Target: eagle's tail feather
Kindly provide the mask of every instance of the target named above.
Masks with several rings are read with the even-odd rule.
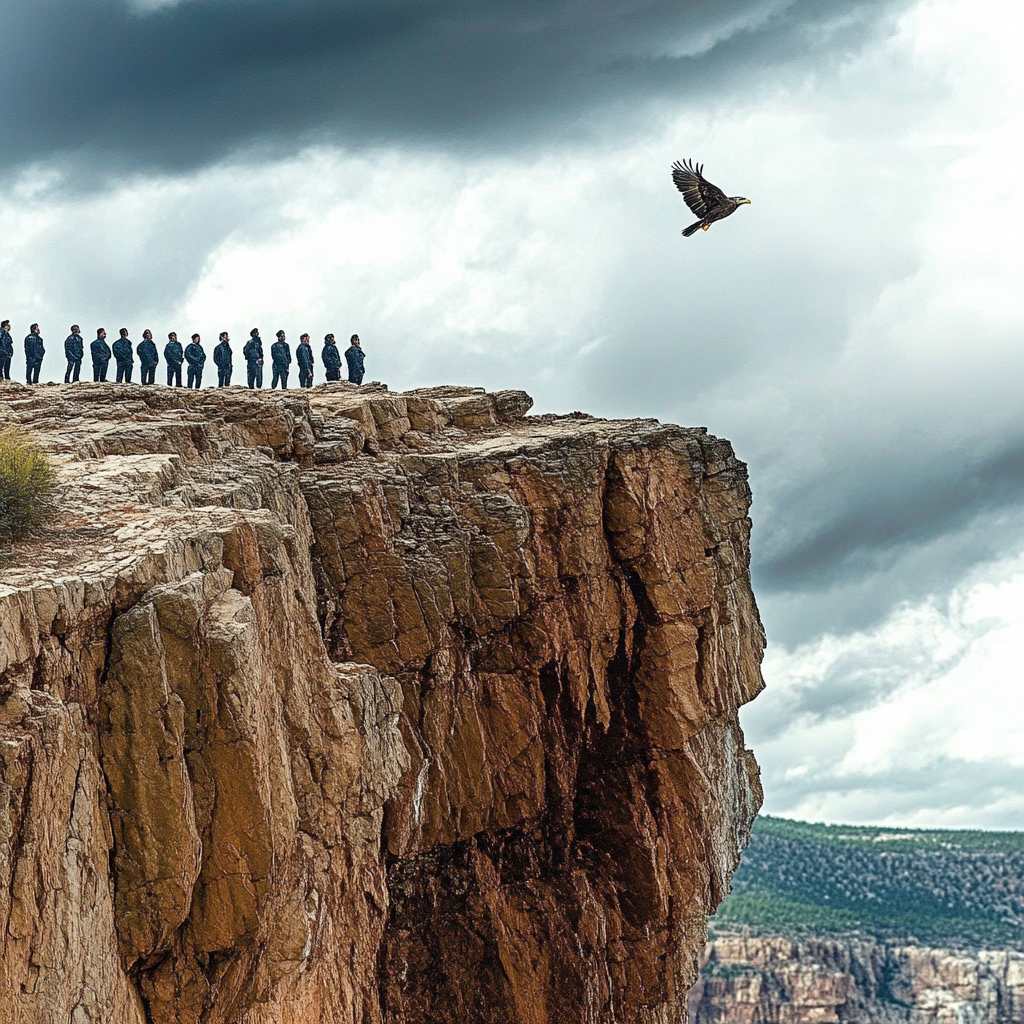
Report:
[[[702,227],[704,221],[697,221],[683,230],[682,235],[685,237],[689,237]]]

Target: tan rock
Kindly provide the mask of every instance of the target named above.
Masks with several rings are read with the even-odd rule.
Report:
[[[396,396],[381,385],[330,385],[305,393],[199,392],[109,385],[5,389],[0,417],[32,429],[60,463],[64,496],[52,530],[15,548],[0,577],[0,1023],[249,1024],[496,1022],[503,1024],[666,1024],[684,1013],[709,914],[724,894],[760,800],[757,769],[737,727],[737,707],[758,694],[764,640],[749,584],[749,492],[744,469],[724,441],[652,421],[606,422],[581,416],[525,418],[531,400],[521,392],[438,387]]]

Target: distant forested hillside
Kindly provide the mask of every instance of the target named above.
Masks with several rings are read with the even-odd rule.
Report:
[[[943,946],[978,946],[1024,948],[1024,833],[965,831],[936,831],[815,825],[763,816],[756,823],[752,840],[733,883],[733,892],[721,908],[712,926],[725,931],[742,926],[755,932],[787,935],[858,932],[880,939],[899,939]]]

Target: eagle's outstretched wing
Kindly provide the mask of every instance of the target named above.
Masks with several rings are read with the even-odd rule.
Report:
[[[672,167],[672,176],[677,189],[681,192],[688,207],[697,217],[704,218],[710,210],[727,201],[727,197],[721,189],[707,181],[702,175],[703,165],[688,160],[682,163],[675,161]]]

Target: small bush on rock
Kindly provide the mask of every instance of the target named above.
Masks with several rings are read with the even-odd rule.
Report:
[[[56,505],[57,472],[46,452],[26,434],[15,428],[2,428],[0,432],[0,544],[9,544],[47,524],[53,517]]]

